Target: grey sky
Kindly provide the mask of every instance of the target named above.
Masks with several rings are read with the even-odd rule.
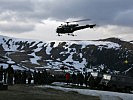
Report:
[[[127,29],[127,31],[131,33],[133,30],[132,31],[133,23],[133,0],[0,0],[0,30],[1,34],[4,33],[8,34],[9,33],[22,34],[27,32],[27,34],[31,34],[35,32],[39,32],[40,31],[35,31],[40,29],[38,25],[39,25],[44,21],[48,19],[53,21],[55,20],[58,24],[58,22],[62,22],[72,18],[78,19],[91,18],[93,23],[97,23],[102,29],[103,30],[104,29],[107,31],[109,31],[111,26],[111,31],[108,33],[114,32],[112,31],[117,30],[116,28],[117,26],[118,30],[120,29],[121,34],[125,33],[126,34],[128,32],[122,32],[120,28],[124,29],[123,28]],[[47,28],[47,31],[44,30],[44,33],[49,32]],[[47,24],[44,24],[44,27],[47,27]],[[115,27],[115,29],[112,29],[112,26]],[[110,28],[108,30],[105,29],[108,28],[106,27]],[[118,31],[115,33],[119,33]]]

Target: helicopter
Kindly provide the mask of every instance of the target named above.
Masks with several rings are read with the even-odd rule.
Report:
[[[88,25],[84,25],[80,26],[82,25],[79,26],[79,24],[70,24],[68,23],[78,22],[90,20],[91,19],[82,19],[84,20],[79,20],[68,22],[64,22],[67,23],[63,25],[62,23],[61,25],[57,27],[56,32],[57,34],[58,32],[58,36],[61,36],[61,34],[65,34],[73,36],[76,36],[72,33],[75,31],[87,28],[93,28],[97,25],[95,24],[90,24],[92,25],[86,24]]]

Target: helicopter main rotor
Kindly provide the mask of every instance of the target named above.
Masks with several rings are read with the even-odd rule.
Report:
[[[80,20],[70,21],[64,22],[68,24],[67,25],[70,23],[74,22],[78,22],[91,20],[92,19],[82,19],[84,20]]]

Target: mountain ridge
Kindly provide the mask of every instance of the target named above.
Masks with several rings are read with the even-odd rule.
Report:
[[[106,68],[111,71],[118,71],[122,72],[129,71],[125,73],[128,73],[130,76],[132,72],[133,63],[132,58],[133,60],[133,44],[127,41],[124,41],[117,38],[110,38],[97,40],[73,41],[75,40],[67,41],[43,41],[27,39],[20,39],[1,36],[0,37],[0,50],[1,52],[0,57],[0,61],[7,62],[11,61],[22,66],[29,68],[35,69],[35,67],[54,68],[60,69],[62,65],[63,66],[67,66],[68,69],[72,71],[76,70],[83,71],[85,67],[86,69],[93,68],[101,69],[101,66],[105,66],[103,67]],[[128,60],[128,64],[123,63],[126,60]]]

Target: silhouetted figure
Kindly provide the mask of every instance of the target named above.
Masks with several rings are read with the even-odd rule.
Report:
[[[3,79],[3,75],[4,69],[3,71],[3,66],[1,66],[0,69],[0,81],[4,80]]]
[[[82,73],[80,73],[80,86],[82,86],[84,82],[84,77]]]
[[[69,84],[70,80],[70,73],[66,73],[65,78],[66,76],[66,83]]]
[[[42,79],[43,77],[42,81],[43,79],[42,84],[47,84],[48,83],[47,76],[48,78],[47,71],[44,69],[42,72]]]
[[[37,83],[40,84],[41,84],[41,73],[42,72],[38,71],[37,76]]]
[[[20,70],[18,70],[18,76],[17,74],[18,80],[18,84],[21,84],[22,82],[22,74]]]
[[[7,73],[5,69],[4,72],[4,84],[7,84]]]
[[[37,72],[35,70],[33,76],[34,80],[34,84],[37,84],[38,82]]]
[[[26,77],[27,79],[26,71],[23,71],[22,74],[22,84],[26,84]]]
[[[19,79],[18,75],[18,71],[15,71],[14,74],[14,84],[18,84],[18,77]]]
[[[75,84],[76,84],[77,77],[75,73],[73,71],[72,78],[72,83]]]
[[[20,70],[18,70],[14,72],[14,84],[22,84],[22,74]]]
[[[81,84],[80,83],[80,72],[78,72],[77,75],[77,85]]]
[[[28,82],[28,84],[31,84],[32,76],[30,69],[27,74]]]
[[[13,85],[13,81],[14,71],[12,67],[11,68],[11,64],[9,64],[9,65],[6,71],[7,71],[7,75],[8,75],[7,81],[8,85]]]
[[[89,87],[92,88],[95,86],[95,81],[94,77],[90,74],[90,75],[87,81],[88,81]]]
[[[85,76],[85,80],[84,81],[87,88],[88,83],[88,79],[91,73],[89,72],[87,73],[86,71]]]

